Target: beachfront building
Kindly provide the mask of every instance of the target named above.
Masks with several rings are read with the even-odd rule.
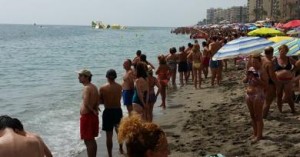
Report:
[[[213,24],[215,20],[214,21],[215,17],[215,13],[216,9],[212,8],[208,9],[207,8],[207,13],[206,17],[207,15],[206,19],[208,24]]]
[[[233,6],[235,7],[231,7],[229,12],[230,12],[229,18],[230,17],[229,21],[232,23],[244,23],[248,21],[247,16],[247,7],[245,6]]]
[[[274,20],[284,20],[295,19],[300,18],[300,0],[248,0],[248,11],[249,21],[252,22],[259,20],[269,19]]]
[[[281,14],[281,18],[282,20],[299,19],[300,17],[300,0],[280,0],[279,5],[280,10]]]
[[[228,21],[231,23],[243,23],[248,21],[247,12],[247,7],[243,6],[236,6],[229,8],[225,9],[219,8],[213,8],[207,9],[207,23],[210,24],[217,24],[221,22],[222,21]]]

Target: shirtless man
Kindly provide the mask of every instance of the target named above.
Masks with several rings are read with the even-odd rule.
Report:
[[[132,107],[132,100],[134,92],[134,78],[135,78],[133,70],[131,68],[131,60],[128,59],[124,61],[123,66],[123,67],[125,70],[126,71],[123,77],[122,89],[122,93],[123,101],[124,104],[127,108],[128,114],[131,115]]]
[[[114,81],[117,77],[116,71],[112,69],[111,69],[107,71],[106,76],[108,83],[107,83],[100,87],[99,91],[100,95],[99,100],[100,100],[100,104],[104,104],[105,109],[102,116],[102,121],[103,123],[102,130],[106,131],[106,141],[107,149],[109,157],[112,157],[112,150],[113,144],[112,140],[113,134],[113,129],[115,128],[116,133],[118,133],[118,127],[122,117],[121,103],[120,102],[122,94],[122,86]],[[122,144],[119,145],[119,150],[122,155],[123,151]]]
[[[170,73],[173,87],[177,86],[176,85],[176,79],[177,67],[177,63],[178,57],[176,53],[177,51],[175,47],[169,49],[169,53],[166,58],[167,65],[168,65],[170,69]]]
[[[137,50],[136,55],[137,56],[133,59],[132,64],[134,66],[134,68],[139,61],[140,61],[140,57],[142,53],[141,50]]]
[[[210,60],[210,66],[212,75],[211,80],[211,85],[214,86],[215,80],[216,79],[217,79],[217,83],[219,86],[221,79],[221,71],[220,71],[222,68],[222,61],[218,60],[217,61],[213,61],[212,58]],[[211,57],[213,56],[214,56],[221,47],[221,45],[218,41],[217,43],[217,38],[215,35],[213,38],[212,36],[212,41],[209,45],[208,51],[209,50],[211,54]]]
[[[43,148],[43,152],[45,157],[52,157],[52,153],[51,152],[40,136],[36,134],[29,132],[25,131],[23,127],[23,125],[19,119],[15,118],[12,119],[13,123],[13,126],[9,126],[10,128],[14,128],[13,129],[17,134],[22,135],[26,137],[34,138],[38,140]]]
[[[78,76],[79,82],[83,84],[84,88],[83,89],[82,99],[83,99],[80,109],[80,129],[81,139],[83,139],[85,144],[87,148],[87,151],[88,157],[96,157],[97,149],[97,144],[95,140],[95,137],[97,137],[99,132],[99,120],[98,115],[99,101],[98,96],[99,98],[97,87],[93,84],[91,83],[92,75],[90,71],[85,69],[78,71]]]
[[[188,80],[191,74],[192,76],[192,80],[194,80],[194,76],[192,72],[192,60],[187,59],[188,65],[188,69],[187,78]],[[189,43],[188,42],[188,47],[185,51],[188,56],[191,52],[192,54],[192,51],[191,51],[193,47],[193,44]]]
[[[207,42],[203,41],[202,43],[203,51],[202,50],[203,55],[202,62],[201,61],[202,65],[203,73],[205,77],[206,79],[208,75],[208,71],[209,63],[211,57],[210,53],[208,49],[208,45]]]
[[[187,84],[188,79],[187,77],[188,73],[187,75],[188,69],[187,58],[188,54],[184,51],[185,49],[185,47],[183,46],[179,48],[179,50],[180,54],[178,55],[179,57],[178,71],[180,76],[180,83],[182,87],[184,84],[184,78],[185,80],[185,84]]]
[[[276,81],[277,81],[274,69],[273,61],[271,60],[275,59],[273,57],[273,53],[274,49],[271,47],[267,47],[264,51],[265,55],[266,56],[262,58],[262,63],[263,67],[266,72],[268,76],[268,83],[266,87],[266,97],[263,109],[263,117],[266,118],[268,114],[270,106],[271,105],[273,101],[276,96]]]
[[[43,157],[43,150],[41,145],[37,139],[29,137],[25,137],[14,132],[15,131],[11,128],[7,126],[12,125],[12,118],[8,116],[0,116],[0,156],[3,157]]]

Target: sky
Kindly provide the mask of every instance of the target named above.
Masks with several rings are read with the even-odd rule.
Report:
[[[196,24],[199,21],[206,18],[206,9],[213,7],[214,8],[227,8],[233,6],[243,6],[247,4],[247,0],[0,0],[0,24],[30,24],[37,23],[35,24],[68,25],[90,25],[93,20],[101,21],[107,24],[119,24],[127,26],[154,26],[169,27],[188,26]]]

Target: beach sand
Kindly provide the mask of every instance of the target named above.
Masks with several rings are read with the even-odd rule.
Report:
[[[252,135],[252,131],[250,115],[244,97],[244,86],[241,82],[243,71],[230,70],[224,73],[224,78],[221,86],[210,87],[210,80],[205,80],[204,88],[196,91],[192,85],[181,87],[175,92],[169,93],[168,98],[168,105],[166,114],[155,121],[164,129],[168,137],[169,146],[171,151],[171,157],[194,156],[205,156],[220,153],[227,156],[300,156],[300,123],[299,114],[294,115],[290,113],[290,110],[287,104],[284,104],[283,113],[279,113],[275,101],[271,107],[269,117],[264,120],[264,139],[255,144],[251,144],[250,136]],[[300,110],[299,104],[296,104],[296,110]]]
[[[251,144],[250,136],[252,135],[251,121],[248,109],[244,97],[244,86],[241,82],[243,75],[243,71],[237,71],[232,69],[223,74],[224,78],[221,86],[210,87],[210,79],[204,80],[203,89],[195,90],[192,84],[176,89],[169,89],[168,94],[168,102],[167,109],[162,111],[163,115],[154,117],[154,122],[160,125],[167,134],[170,150],[171,152],[170,157],[198,157],[220,153],[228,157],[235,156],[300,156],[300,114],[292,115],[288,106],[286,103],[283,108],[284,113],[279,113],[275,102],[272,104],[268,118],[264,120],[264,139],[255,144]],[[105,142],[105,133],[104,136],[98,139],[98,152],[97,156],[107,156]],[[118,152],[118,146],[115,138],[114,145],[114,156],[121,156]],[[82,152],[78,157],[85,157],[87,152]],[[300,110],[299,104],[296,104],[296,110]]]

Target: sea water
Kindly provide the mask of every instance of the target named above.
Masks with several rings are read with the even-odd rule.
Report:
[[[139,27],[129,27],[124,30],[97,30],[87,26],[81,26],[15,25],[0,25],[0,115],[7,115],[18,118],[23,122],[25,130],[37,133],[40,135],[56,157],[61,157],[74,156],[84,149],[84,143],[80,140],[79,127],[79,112],[81,100],[82,86],[78,81],[77,75],[74,71],[84,68],[90,69],[93,74],[92,82],[98,87],[102,84],[106,82],[105,74],[108,69],[112,68],[116,70],[118,75],[117,81],[121,83],[122,76],[124,72],[123,67],[123,61],[128,58],[133,59],[137,50],[140,50],[147,55],[147,59],[157,67],[158,63],[157,58],[158,54],[167,54],[169,48],[183,46],[190,42],[188,36],[170,34],[171,28]],[[126,112],[125,107],[122,111]]]

